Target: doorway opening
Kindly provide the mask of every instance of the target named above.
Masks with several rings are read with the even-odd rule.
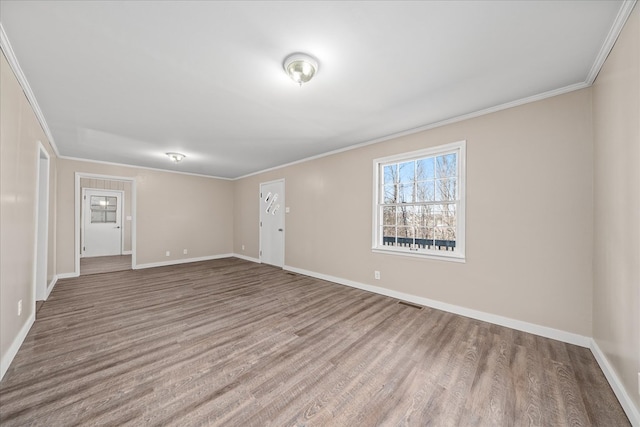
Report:
[[[83,275],[135,269],[136,263],[136,240],[135,213],[136,187],[134,178],[80,173],[76,173],[76,201],[75,216],[76,242],[75,275]]]

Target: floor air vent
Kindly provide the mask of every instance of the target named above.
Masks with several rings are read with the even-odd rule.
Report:
[[[406,306],[417,309],[422,309],[423,307],[418,305],[402,301],[399,301],[398,304]]]

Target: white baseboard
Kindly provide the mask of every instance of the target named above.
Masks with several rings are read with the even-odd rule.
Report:
[[[549,338],[583,347],[590,348],[591,338],[573,333],[514,319],[463,307],[405,293],[336,277],[284,265],[283,269],[293,272],[321,279],[383,295],[398,299],[468,317]]]
[[[631,397],[623,385],[607,358],[598,345],[595,339],[591,339],[590,348],[596,360],[603,372],[631,423],[634,427],[640,427],[640,410],[634,403]]]
[[[132,255],[132,251],[130,250],[128,251],[123,251],[122,250],[121,255]]]
[[[23,326],[11,344],[6,353],[1,356],[0,361],[0,380],[3,378],[21,346],[25,339],[31,327],[35,321],[35,308],[32,313]]]
[[[57,282],[59,276],[55,275],[52,280],[48,285],[46,289],[45,300],[45,302],[48,298]]]
[[[69,273],[63,273],[57,274],[57,279],[75,278],[79,277],[79,273],[73,272]]]
[[[157,262],[153,263],[139,264],[133,266],[133,269],[143,269],[156,267],[167,266],[189,263],[204,261],[233,257],[233,254],[228,253],[224,254],[209,256],[194,258],[183,259],[179,259]]]
[[[261,263],[260,259],[255,258],[235,253],[231,255],[237,258],[252,262],[257,263]]]

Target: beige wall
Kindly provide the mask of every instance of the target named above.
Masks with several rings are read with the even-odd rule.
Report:
[[[47,276],[49,283],[55,275],[55,182],[56,160],[54,153],[34,113],[3,53],[0,62],[0,175],[0,356],[4,365],[10,348],[22,328],[27,324],[35,309],[34,280],[37,186],[36,180],[39,154],[38,141],[41,142],[50,155],[50,198]],[[23,311],[21,316],[17,316],[17,302],[23,300]]]
[[[640,397],[638,393],[638,373],[640,369],[640,23],[640,9],[637,5],[593,86],[593,104],[595,155],[595,216],[593,332],[594,339],[607,358],[640,412]]]
[[[228,254],[232,252],[233,246],[233,185],[231,181],[137,168],[65,159],[59,159],[58,174],[58,220],[57,265],[59,273],[73,273],[75,269],[74,262],[75,239],[74,220],[75,172],[121,177],[134,178],[136,183],[136,256],[138,265]],[[166,251],[172,252],[170,257],[165,256]],[[183,255],[183,249],[187,249],[189,254]]]
[[[131,189],[132,183],[129,181],[120,181],[91,178],[80,178],[80,184],[81,192],[85,189],[102,189],[122,191],[124,197],[123,206],[124,206],[122,226],[123,232],[123,251],[128,252],[132,251],[132,232],[131,221],[126,219],[132,215],[131,207],[132,197]]]
[[[473,119],[242,179],[235,182],[234,252],[258,258],[258,195],[259,182],[282,178],[286,179],[286,199],[291,211],[286,217],[286,265],[456,305],[587,336],[591,336],[593,223],[592,218],[592,190],[593,162],[591,120],[591,91],[586,89]],[[466,264],[420,259],[371,252],[373,159],[461,140],[467,140],[467,183]],[[374,269],[381,271],[381,280],[373,280]]]

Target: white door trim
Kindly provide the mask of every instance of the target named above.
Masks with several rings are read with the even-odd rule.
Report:
[[[132,269],[135,269],[137,265],[136,256],[136,226],[137,222],[136,207],[136,178],[77,172],[75,172],[75,184],[74,221],[75,239],[74,272],[72,277],[78,277],[80,274],[80,251],[81,245],[80,236],[82,200],[80,182],[81,178],[99,179],[116,181],[131,182],[131,214],[132,218],[131,225],[131,241]]]
[[[50,156],[40,141],[37,142],[36,173],[36,201],[35,212],[36,224],[34,250],[33,296],[34,298],[34,311],[35,309],[35,301],[42,300],[46,300],[47,296],[48,242],[49,202],[49,191],[50,183],[49,179],[50,163]]]
[[[262,231],[263,211],[261,203],[262,202],[262,198],[261,194],[263,186],[276,183],[282,183],[282,191],[285,204],[286,204],[285,183],[285,178],[274,180],[260,183],[258,191],[259,205],[259,225],[258,223],[259,231],[259,259],[261,263],[263,262],[262,245]],[[280,267],[284,267],[286,265],[285,258],[285,251],[286,231],[286,218],[285,214],[286,210],[285,206],[282,213],[283,222],[283,226],[282,253],[282,258],[283,262]]]

